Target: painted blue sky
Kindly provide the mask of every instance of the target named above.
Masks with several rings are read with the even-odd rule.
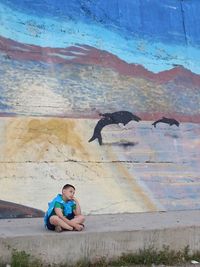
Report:
[[[121,1],[117,0],[74,0],[62,1],[48,0],[44,1],[38,0],[31,1],[25,0],[2,0],[0,4],[0,33],[2,37],[10,38],[23,43],[39,45],[43,47],[47,46],[52,47],[65,47],[77,44],[87,44],[114,54],[126,62],[140,64],[153,72],[157,72],[172,68],[175,65],[181,65],[196,73],[200,73],[200,33],[199,29],[200,21],[200,0],[167,0],[163,1],[157,0],[125,0]]]

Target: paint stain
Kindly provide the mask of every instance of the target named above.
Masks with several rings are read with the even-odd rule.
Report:
[[[57,150],[62,149],[63,145],[69,147],[75,155],[78,151],[84,155],[87,154],[82,143],[81,137],[78,132],[75,121],[68,119],[54,118],[48,119],[44,118],[36,119],[21,119],[21,118],[17,120],[14,120],[8,125],[7,130],[7,152],[11,155],[18,152],[24,148],[27,148],[27,146],[35,146],[35,150],[37,150],[38,158],[42,158],[44,155],[44,153],[49,151],[49,147],[53,145],[55,146]]]

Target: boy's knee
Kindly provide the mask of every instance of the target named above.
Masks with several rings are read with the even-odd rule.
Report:
[[[50,223],[53,224],[57,224],[59,220],[59,217],[55,215],[53,216],[51,216],[50,219]]]

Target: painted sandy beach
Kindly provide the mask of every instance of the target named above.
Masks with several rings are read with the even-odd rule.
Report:
[[[199,208],[199,198],[198,194],[200,186],[199,173],[200,144],[198,136],[200,129],[198,124],[188,123],[181,124],[179,128],[162,124],[158,125],[157,128],[152,127],[151,122],[129,123],[126,129],[122,129],[118,126],[108,126],[102,132],[104,145],[100,146],[97,142],[88,143],[97,120],[91,119],[35,118],[18,117],[20,118],[1,118],[1,131],[5,134],[1,135],[1,161],[0,165],[1,171],[0,183],[1,191],[1,198],[10,201],[40,209],[45,210],[47,206],[47,202],[59,191],[63,184],[69,182],[75,185],[85,213],[92,214],[151,211],[160,210],[174,210],[195,209]],[[16,194],[11,193],[16,190]]]

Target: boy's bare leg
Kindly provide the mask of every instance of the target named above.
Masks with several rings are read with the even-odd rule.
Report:
[[[85,220],[84,216],[82,215],[77,215],[74,217],[75,218],[70,221],[77,223],[78,224],[83,224]]]
[[[73,230],[73,227],[72,227],[65,222],[57,216],[56,215],[52,215],[54,216],[51,216],[49,220],[52,225],[53,223],[53,225],[62,227],[62,229],[69,230]]]

